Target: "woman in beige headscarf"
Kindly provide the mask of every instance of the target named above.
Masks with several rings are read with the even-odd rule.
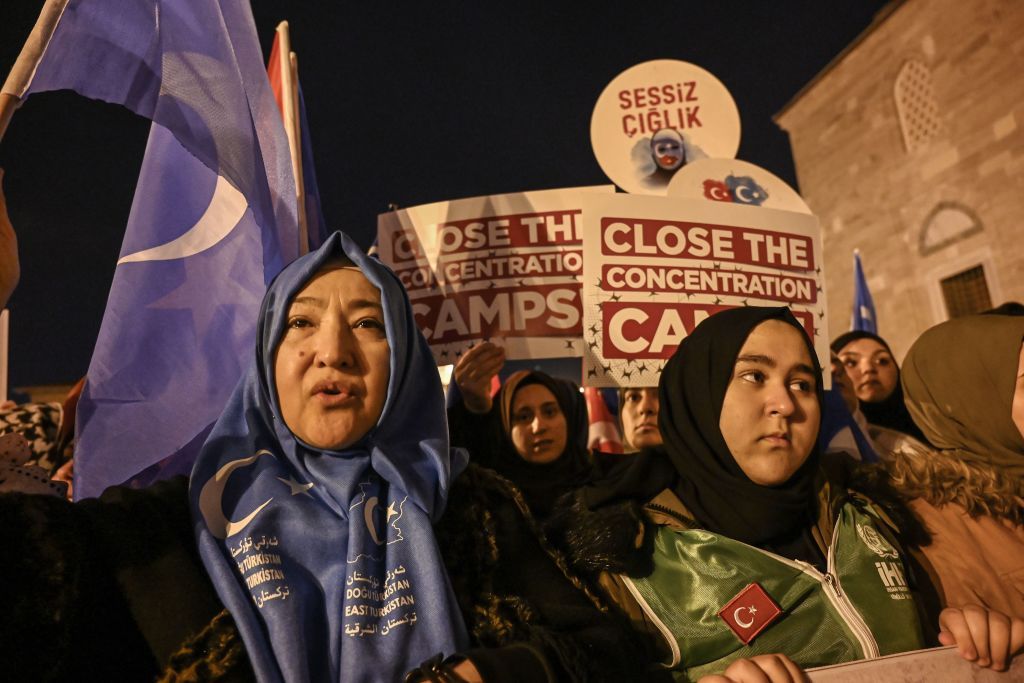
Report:
[[[933,542],[922,550],[934,569],[946,604],[953,607],[975,602],[996,607],[1013,616],[1024,616],[1024,478],[1024,351],[1024,317],[988,315],[953,319],[925,331],[908,352],[902,370],[907,408],[936,450],[931,452],[897,452],[885,465],[898,489],[913,497],[911,507],[932,532]]]

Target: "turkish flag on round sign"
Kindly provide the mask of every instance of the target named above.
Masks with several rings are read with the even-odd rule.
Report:
[[[751,583],[732,599],[718,612],[718,616],[726,623],[743,644],[748,644],[782,614],[781,609],[758,583]]]

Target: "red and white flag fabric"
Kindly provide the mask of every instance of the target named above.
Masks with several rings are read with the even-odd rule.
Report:
[[[585,387],[584,393],[588,411],[589,419],[588,448],[609,453],[623,453],[623,446],[616,419],[612,415],[597,387]]]
[[[781,609],[758,583],[750,583],[721,609],[718,614],[742,643],[748,644],[781,615]]]

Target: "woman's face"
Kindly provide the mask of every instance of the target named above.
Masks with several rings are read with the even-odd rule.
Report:
[[[631,446],[637,449],[661,445],[662,438],[658,424],[659,400],[657,387],[646,387],[625,389],[621,411],[624,438]]]
[[[290,302],[286,330],[277,347],[275,362],[276,389],[284,422],[296,437],[313,447],[331,450],[346,448],[362,438],[379,420],[386,398],[390,372],[390,351],[386,335],[380,292],[357,268],[329,265],[321,269]]]
[[[1012,419],[1023,437],[1024,435],[1024,345],[1022,345],[1019,354],[1018,365],[1016,377],[1015,390],[1011,409]]]
[[[560,457],[567,445],[567,424],[566,419],[553,393],[541,384],[530,384],[518,389],[513,398],[511,410],[511,439],[519,455],[528,462],[541,463],[551,462]]]
[[[779,485],[787,481],[808,458],[817,437],[820,420],[820,409],[816,392],[816,374],[808,349],[800,332],[789,324],[776,320],[768,320],[755,327],[740,350],[724,399],[719,426],[724,439],[738,465],[752,482],[765,486]]]
[[[851,414],[855,413],[859,408],[858,401],[852,382],[841,361],[836,353],[832,350],[831,355],[831,372],[834,385],[838,390],[847,408]]]
[[[888,398],[894,391],[898,378],[898,369],[892,356],[885,346],[870,338],[862,338],[849,343],[839,351],[838,355],[851,380],[858,399],[863,402],[872,403],[880,402]]]

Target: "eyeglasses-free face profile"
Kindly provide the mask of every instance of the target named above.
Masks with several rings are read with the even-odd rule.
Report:
[[[379,420],[386,399],[390,370],[390,351],[386,334],[380,291],[357,269],[330,263],[318,272],[290,303],[286,328],[277,348],[274,371],[279,402],[284,422],[296,436],[310,446],[331,450],[348,447],[364,436]]]

